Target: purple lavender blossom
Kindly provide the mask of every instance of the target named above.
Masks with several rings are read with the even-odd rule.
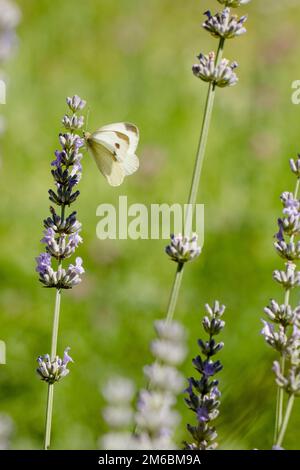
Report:
[[[207,408],[205,406],[201,406],[199,407],[198,407],[196,412],[198,421],[201,422],[208,422],[210,418],[209,419],[209,414]]]
[[[83,262],[81,258],[79,257],[77,257],[76,260],[76,265],[71,265],[69,266],[69,270],[71,270],[78,275],[83,274],[85,272],[82,266],[82,262]]]
[[[80,236],[78,231],[73,233],[69,236],[69,241],[70,245],[75,250],[78,246],[83,241],[81,236]]]
[[[229,86],[234,86],[238,81],[238,77],[234,71],[238,66],[237,62],[232,62],[231,65],[227,59],[222,59],[219,64],[215,63],[215,52],[211,52],[207,55],[200,53],[198,57],[199,63],[193,65],[192,70],[195,76],[206,82],[214,84],[214,86],[218,86],[223,88]]]
[[[161,320],[155,323],[155,328],[158,338],[151,343],[151,351],[155,358],[155,362],[149,366],[145,366],[144,373],[149,381],[148,389],[144,389],[140,391],[137,410],[135,420],[137,427],[135,435],[135,448],[142,449],[174,449],[173,436],[175,426],[179,420],[179,414],[173,409],[176,402],[176,396],[183,390],[183,378],[176,367],[184,360],[186,349],[183,344],[185,337],[185,333],[182,327],[178,322]]]
[[[3,79],[4,67],[5,63],[13,56],[16,49],[18,45],[18,38],[16,30],[21,18],[21,13],[19,8],[13,0],[0,0],[0,65],[2,70],[1,73]],[[0,117],[0,133],[1,137],[5,132],[6,128],[6,119],[2,114]]]
[[[299,210],[300,204],[298,200],[294,198],[294,197],[293,193],[288,192],[284,192],[281,196],[281,200],[283,204],[284,208],[283,210],[283,214],[288,215],[297,215],[299,214]]]
[[[59,381],[64,377],[69,374],[69,370],[67,366],[69,362],[73,362],[73,359],[69,356],[68,352],[71,348],[67,347],[64,352],[63,360],[58,355],[51,361],[50,355],[46,354],[42,356],[39,356],[37,360],[38,364],[37,372],[41,379],[51,385]]]
[[[73,113],[76,113],[76,111],[81,110],[85,107],[86,103],[86,101],[81,99],[78,95],[75,95],[71,97],[68,97],[66,101],[67,103],[67,104]]]
[[[41,274],[45,274],[51,266],[51,257],[49,253],[42,253],[36,258],[37,264],[36,271]]]
[[[188,396],[185,401],[190,410],[195,413],[197,421],[196,425],[188,425],[187,428],[193,440],[192,443],[185,442],[185,449],[190,450],[209,450],[214,449],[218,446],[215,441],[217,434],[211,423],[219,414],[219,399],[221,394],[218,388],[218,381],[213,378],[222,368],[220,361],[212,361],[211,358],[223,347],[223,343],[215,343],[213,336],[219,333],[226,324],[221,318],[225,310],[225,306],[221,305],[216,301],[212,307],[206,304],[206,310],[208,315],[203,318],[202,324],[209,337],[208,341],[199,340],[198,343],[204,360],[200,355],[193,359],[193,364],[201,376],[199,380],[192,377],[188,379],[188,385],[186,392]]]
[[[165,251],[168,256],[174,261],[180,264],[184,264],[186,262],[191,261],[195,259],[199,256],[201,252],[201,248],[197,242],[198,238],[197,234],[193,233],[191,238],[184,236],[181,234],[175,235],[171,234],[170,240],[170,244],[166,246]]]
[[[8,60],[11,56],[15,49],[18,43],[18,39],[16,33],[16,28],[19,23],[21,18],[21,14],[19,8],[13,1],[9,0],[0,0],[0,62],[4,62]]]
[[[56,150],[55,153],[55,155],[56,159],[51,162],[51,166],[55,166],[58,167],[62,165],[63,161],[66,161],[67,157],[67,155],[65,151],[60,151]]]
[[[225,8],[222,12],[217,14],[213,16],[210,11],[207,11],[203,14],[207,16],[207,20],[203,24],[203,28],[212,34],[212,36],[219,38],[224,38],[228,39],[236,37],[246,33],[246,28],[243,26],[247,19],[247,16],[242,16],[239,20],[236,15],[230,17],[231,13],[230,8]]]
[[[41,240],[41,242],[47,244],[51,244],[55,235],[55,231],[51,228],[47,228],[43,233],[44,233],[44,237]]]
[[[59,135],[59,141],[62,149],[55,151],[55,159],[51,163],[52,168],[51,172],[54,180],[56,190],[49,189],[49,199],[55,204],[60,207],[61,215],[58,215],[53,207],[50,207],[51,216],[44,220],[44,236],[41,241],[46,247],[46,253],[44,253],[37,258],[37,267],[36,269],[40,276],[40,282],[47,287],[55,287],[58,289],[69,289],[80,283],[81,279],[81,275],[84,271],[81,258],[77,258],[75,266],[71,264],[67,269],[63,268],[61,261],[72,256],[82,241],[82,237],[80,235],[81,225],[76,218],[76,212],[72,212],[69,216],[66,216],[65,209],[75,202],[80,193],[76,189],[81,177],[82,167],[80,162],[82,158],[80,150],[84,143],[82,138],[75,132],[81,128],[84,122],[83,116],[75,114],[77,110],[82,110],[85,105],[85,101],[75,94],[73,97],[67,98],[67,104],[72,113],[71,116],[66,115],[63,120],[63,124],[68,132]],[[51,265],[51,258],[54,258],[58,263],[56,272]]]
[[[70,355],[68,354],[70,349],[70,347],[67,347],[64,352],[63,360],[62,361],[63,365],[67,365],[70,362],[74,362]]]

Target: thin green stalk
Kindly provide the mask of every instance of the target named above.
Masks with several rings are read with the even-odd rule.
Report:
[[[210,84],[208,89],[202,125],[193,174],[191,186],[189,195],[187,209],[183,231],[184,234],[189,234],[191,227],[194,210],[198,192],[201,174],[210,125],[215,95],[215,84]],[[184,263],[177,263],[177,267],[169,300],[167,309],[166,322],[171,322],[173,319],[182,281],[184,269]],[[215,62],[217,66],[222,58],[225,40],[221,37],[219,44]],[[151,382],[148,382],[147,389],[151,389]],[[136,434],[136,426],[133,433]]]
[[[294,194],[294,198],[297,199],[300,187],[300,179],[298,178],[297,177],[297,181]]]
[[[282,424],[283,415],[284,399],[284,391],[281,386],[280,388],[279,385],[277,389],[276,406],[275,426],[274,435],[274,444],[276,443]],[[290,289],[287,289],[285,293],[284,304],[286,306],[290,305],[289,304],[290,293]],[[280,360],[280,365],[282,373],[284,374],[285,364],[285,357],[283,354]]]
[[[57,341],[58,337],[59,321],[60,314],[61,294],[61,289],[57,289],[56,294],[55,308],[54,312],[53,323],[52,333],[51,348],[51,360],[52,362],[55,358],[57,354]],[[59,268],[62,267],[60,263]]]
[[[177,263],[177,268],[169,300],[168,305],[167,311],[166,322],[167,323],[171,322],[173,318],[177,301],[183,275],[184,265],[183,263]],[[147,390],[151,390],[152,384],[151,380],[149,380],[146,387]],[[133,431],[133,435],[135,435],[137,431],[137,425],[135,425]],[[155,363],[155,364],[159,364],[161,362],[157,359],[156,358]]]
[[[167,314],[166,321],[167,323],[172,321],[174,314],[178,298],[180,288],[182,280],[184,268],[184,264],[182,263],[177,263],[177,268],[172,288],[170,296],[167,310]]]
[[[282,387],[279,387],[279,395],[278,416],[278,422],[277,435],[277,437],[280,429],[281,429],[283,416],[284,396],[284,391]],[[290,293],[290,289],[287,289],[285,294],[284,305],[287,306],[289,305]],[[285,356],[283,355],[280,362],[282,374],[284,374],[285,366]]]
[[[192,218],[197,197],[205,152],[208,136],[214,102],[215,90],[215,84],[210,84],[208,89],[202,125],[193,174],[191,186],[189,195],[186,215],[183,229],[183,233],[190,233]],[[170,323],[173,319],[178,298],[183,276],[184,268],[184,263],[177,263],[177,266],[174,280],[169,299],[166,317],[166,322]],[[220,62],[223,52],[225,39],[220,39],[216,59],[216,66]],[[151,389],[151,381],[148,382],[147,389]],[[133,433],[136,434],[137,427],[135,426]]]
[[[188,200],[188,204],[193,206],[195,205],[200,181],[201,174],[204,158],[208,137],[209,130],[211,119],[215,96],[216,88],[215,84],[210,83],[208,90],[205,107],[204,114],[200,136],[197,153],[193,174],[192,182]],[[215,62],[217,66],[222,58],[224,47],[225,38],[220,38],[219,44]],[[192,211],[194,208],[192,206]]]
[[[185,224],[184,223],[183,232],[189,235],[192,224],[192,219],[198,192],[201,174],[208,136],[212,113],[216,88],[214,84],[210,83],[208,90],[205,107],[202,125],[195,163],[191,185],[188,201]],[[174,314],[182,281],[184,269],[184,265],[182,263],[178,263],[176,272],[168,304],[166,320],[167,322],[172,321]],[[216,66],[222,58],[225,40],[222,38],[220,39],[216,58]]]
[[[48,387],[47,399],[46,412],[45,434],[44,449],[44,450],[48,450],[49,446],[50,446],[51,436],[52,413],[53,409],[53,400],[54,388],[54,384],[49,384]]]
[[[284,390],[280,387],[278,385],[278,415],[276,419],[277,423],[277,429],[275,439],[277,438],[282,425],[283,416],[284,398]],[[280,362],[280,366],[282,373],[283,374],[284,374],[285,366],[285,356],[282,356]]]
[[[56,295],[54,311],[53,320],[52,332],[51,347],[51,356],[50,354],[51,361],[54,361],[57,354],[57,347],[59,324],[60,315],[61,295],[61,289],[56,289]],[[44,450],[48,450],[50,446],[52,421],[53,409],[54,384],[48,384],[48,390],[46,408],[45,436],[44,445]],[[61,210],[61,220],[64,221],[65,211],[65,207],[66,206],[62,205]],[[60,259],[58,266],[59,270],[62,266],[62,261]]]
[[[284,418],[280,431],[278,438],[276,442],[276,446],[282,446],[283,441],[287,428],[291,414],[293,408],[294,400],[295,396],[292,393],[289,397],[287,404],[287,406]]]
[[[55,359],[57,352],[57,345],[59,322],[60,312],[61,294],[61,290],[57,288],[56,294],[55,307],[54,312],[52,333],[51,348],[51,362]],[[48,389],[46,409],[45,437],[44,450],[48,449],[50,445],[51,435],[51,431],[53,407],[54,384],[48,384]]]

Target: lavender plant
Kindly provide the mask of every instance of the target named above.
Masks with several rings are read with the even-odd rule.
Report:
[[[225,306],[216,301],[213,306],[205,305],[208,315],[203,318],[202,324],[205,331],[208,335],[208,340],[204,341],[199,339],[198,344],[202,353],[193,359],[193,365],[201,377],[200,380],[193,378],[189,378],[189,385],[186,391],[189,397],[185,399],[186,403],[190,410],[194,412],[196,416],[197,424],[193,425],[188,424],[187,428],[192,438],[192,442],[185,442],[185,449],[190,450],[211,450],[216,448],[218,444],[215,440],[217,436],[216,430],[212,423],[217,417],[219,413],[220,398],[221,394],[218,387],[219,382],[214,377],[218,372],[222,370],[222,365],[219,360],[214,361],[212,358],[223,348],[224,344],[222,342],[216,343],[214,337],[220,333],[226,324],[221,318],[225,310]]]
[[[0,450],[9,450],[11,443],[11,439],[13,432],[14,428],[14,424],[13,421],[9,415],[2,413],[0,415]]]
[[[285,262],[285,268],[281,270],[274,270],[273,279],[280,284],[284,291],[284,299],[282,304],[272,300],[264,310],[268,320],[263,320],[264,325],[262,332],[266,342],[278,353],[280,359],[273,362],[273,369],[278,389],[277,394],[274,439],[274,449],[281,448],[292,410],[295,397],[300,395],[300,311],[299,306],[293,307],[290,300],[292,291],[300,285],[300,274],[296,264],[300,258],[300,202],[299,198],[300,176],[300,154],[297,159],[290,159],[290,167],[296,178],[296,182],[294,192],[284,192],[281,196],[281,201],[283,205],[283,215],[278,220],[279,231],[276,235],[275,248],[278,254]]]
[[[204,13],[207,18],[203,24],[204,29],[208,31],[212,36],[219,39],[217,54],[210,52],[207,56],[201,53],[198,57],[200,64],[195,64],[192,68],[194,75],[209,84],[201,131],[192,180],[183,230],[183,234],[171,235],[170,243],[165,250],[170,259],[177,264],[175,277],[168,304],[165,325],[172,324],[182,280],[185,264],[196,259],[201,254],[201,247],[197,245],[198,237],[195,233],[190,235],[192,224],[192,219],[196,202],[202,168],[208,136],[216,89],[218,87],[222,88],[235,85],[238,80],[235,70],[237,66],[236,62],[231,63],[222,57],[226,38],[230,39],[242,35],[247,31],[244,26],[247,16],[239,18],[231,13],[229,6],[238,7],[247,1],[226,0],[222,2],[226,8],[220,13],[213,15],[208,11]],[[165,401],[161,399],[161,391],[159,397],[155,396],[156,391],[151,381],[148,389],[141,392],[137,417],[137,424],[142,431],[155,442],[154,449],[159,442],[161,430],[163,423],[156,423],[156,428],[152,429],[147,420],[155,414],[163,413],[165,422],[167,422],[167,415],[164,410],[171,409],[171,402],[166,406]],[[151,369],[152,373],[162,373],[159,364],[159,360],[167,361],[165,356],[159,357],[161,351],[159,348],[155,353],[157,360]],[[162,352],[171,356],[174,352],[169,344]],[[166,426],[169,430],[164,432],[164,436],[170,433],[170,426]],[[198,440],[195,445],[201,446],[202,441]],[[213,322],[217,321],[217,311],[215,315]],[[211,336],[210,341],[214,341]]]
[[[16,3],[10,0],[0,0],[0,78],[6,81],[6,77],[4,73],[4,67],[6,63],[11,57],[16,49],[18,41],[16,30],[21,18],[20,10]],[[0,116],[0,135],[4,134],[5,128],[5,122],[3,116]]]
[[[198,54],[199,63],[193,65],[192,70],[194,75],[203,81],[208,83],[208,89],[202,124],[190,190],[188,200],[187,210],[183,229],[184,237],[180,234],[176,236],[172,235],[170,244],[166,248],[166,252],[177,265],[175,277],[172,287],[167,309],[166,319],[170,320],[173,318],[176,307],[184,270],[185,262],[195,259],[200,253],[200,247],[196,247],[197,235],[193,234],[190,236],[192,224],[192,220],[197,197],[210,126],[216,91],[218,87],[222,88],[236,85],[238,78],[235,71],[237,66],[236,62],[229,63],[227,59],[223,58],[223,53],[226,40],[241,36],[246,32],[244,25],[248,17],[244,16],[239,18],[235,15],[231,15],[231,11],[230,7],[236,8],[249,2],[251,0],[217,0],[225,6],[224,10],[213,15],[208,10],[204,13],[207,18],[203,24],[203,28],[219,41],[216,55],[214,51],[206,55],[202,53]]]
[[[65,115],[62,122],[66,132],[59,135],[60,149],[55,152],[55,159],[51,164],[52,168],[51,173],[54,180],[55,190],[49,189],[49,198],[52,203],[60,208],[60,213],[52,206],[50,206],[50,216],[44,220],[44,236],[41,241],[45,246],[45,251],[36,258],[37,264],[36,270],[39,274],[39,280],[45,288],[55,288],[56,294],[52,332],[51,353],[38,357],[38,367],[37,372],[42,380],[48,384],[48,390],[46,412],[45,439],[44,448],[48,450],[50,443],[53,406],[54,385],[69,373],[67,366],[72,360],[68,353],[69,348],[66,349],[62,359],[57,356],[57,344],[62,290],[72,288],[81,282],[81,276],[84,272],[81,258],[77,257],[74,264],[63,266],[64,261],[72,256],[82,241],[80,234],[81,230],[81,225],[74,210],[67,216],[66,209],[77,200],[80,193],[75,189],[80,180],[82,169],[80,161],[82,157],[80,150],[84,143],[77,132],[84,125],[84,117],[76,114],[83,109],[86,102],[76,95],[66,100],[70,113]]]
[[[120,377],[112,377],[105,386],[102,392],[107,404],[102,413],[105,421],[109,427],[110,431],[102,436],[99,443],[101,448],[107,450],[130,449],[134,448],[132,434],[129,429],[133,426],[134,414],[132,403],[135,392],[135,387],[132,381],[126,378]]]
[[[16,27],[17,27],[20,21],[21,14],[19,8],[16,3],[11,0],[0,0],[0,13],[1,11],[0,20],[0,63],[2,64],[8,60],[11,56],[15,49],[18,42],[16,31]]]
[[[183,378],[177,369],[179,365],[183,360],[186,354],[186,349],[184,343],[185,333],[182,327],[179,323],[160,320],[155,322],[155,329],[158,337],[152,343],[151,350],[155,360],[152,364],[144,368],[144,374],[149,384],[147,388],[140,391],[137,410],[135,417],[136,426],[135,443],[135,448],[146,449],[175,449],[176,446],[173,441],[174,428],[179,423],[179,414],[173,409],[176,402],[176,397],[183,387]]]

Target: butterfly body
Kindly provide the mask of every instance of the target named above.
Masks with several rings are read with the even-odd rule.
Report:
[[[111,186],[119,186],[127,175],[134,173],[139,168],[139,162],[138,158],[135,154],[139,139],[139,133],[138,129],[135,125],[128,123],[115,123],[104,126],[92,133],[86,132],[84,136],[88,149],[94,158],[98,167]]]

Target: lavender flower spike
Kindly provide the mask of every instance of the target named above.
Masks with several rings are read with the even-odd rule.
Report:
[[[11,440],[12,435],[14,430],[14,423],[12,419],[9,415],[2,413],[0,413],[0,450],[10,450]]]
[[[230,39],[243,34],[246,33],[246,28],[243,26],[247,19],[247,16],[242,16],[240,19],[235,15],[231,17],[229,8],[225,8],[221,13],[216,13],[216,15],[211,15],[210,11],[205,12],[207,19],[203,24],[204,29],[210,32],[213,37]]]
[[[61,261],[72,256],[80,243],[82,243],[82,237],[80,236],[81,226],[76,217],[76,212],[72,212],[69,216],[65,216],[65,208],[74,203],[79,195],[79,191],[74,189],[80,181],[82,171],[80,161],[82,157],[80,150],[83,144],[81,137],[74,130],[80,128],[83,122],[83,116],[77,116],[75,112],[82,109],[85,105],[85,101],[76,96],[67,98],[67,103],[72,113],[72,120],[71,124],[65,120],[65,128],[71,132],[59,135],[59,139],[62,149],[55,152],[56,159],[50,164],[54,167],[51,171],[55,183],[56,191],[49,189],[49,199],[61,208],[62,215],[57,214],[53,206],[50,207],[51,216],[44,220],[44,236],[41,241],[45,244],[46,249],[46,253],[42,253],[37,259],[37,267],[36,269],[40,276],[40,282],[46,287],[61,289],[70,289],[81,282],[81,275],[84,271],[82,267],[82,262],[78,257],[76,261],[76,266],[70,264],[68,269],[62,268]],[[52,258],[59,262],[56,271],[52,266]]]
[[[51,360],[49,354],[43,356],[39,356],[37,360],[39,367],[37,368],[37,372],[41,379],[49,384],[53,384],[59,381],[64,377],[69,374],[69,370],[67,366],[69,362],[73,362],[72,358],[69,356],[68,352],[70,348],[69,347],[65,349],[63,359],[58,356],[56,356],[54,360]]]
[[[280,358],[273,363],[273,370],[278,388],[273,449],[281,447],[292,410],[294,398],[300,395],[300,337],[299,306],[293,307],[290,302],[290,295],[292,290],[300,286],[300,273],[297,269],[297,263],[300,259],[300,202],[299,197],[300,175],[300,154],[296,159],[290,159],[290,167],[292,172],[297,178],[294,192],[286,191],[282,193],[280,198],[283,206],[282,215],[277,221],[279,230],[275,237],[274,245],[278,255],[285,260],[285,269],[273,271],[273,279],[280,284],[284,291],[284,301],[280,304],[274,300],[264,309],[269,321],[263,320],[264,327],[261,332],[267,344],[277,351]],[[286,408],[284,411],[284,394],[288,396]]]
[[[135,392],[134,384],[128,379],[121,377],[113,377],[104,385],[102,392],[107,404],[103,411],[103,417],[107,424],[110,428],[110,432],[106,433],[99,441],[99,444],[102,449],[111,450],[116,450],[121,449],[126,450],[134,448],[133,443],[133,438],[130,432],[130,429],[133,424],[134,412],[132,406],[132,402]]]
[[[44,250],[36,259],[37,264],[36,269],[39,275],[39,280],[45,288],[56,288],[56,296],[54,312],[51,347],[51,354],[38,357],[39,366],[37,371],[42,380],[48,383],[48,390],[46,410],[46,420],[44,449],[48,449],[50,445],[53,405],[54,384],[69,373],[68,365],[72,360],[68,353],[69,347],[65,350],[63,358],[57,357],[57,348],[61,295],[62,289],[70,289],[81,283],[81,277],[84,272],[81,257],[76,257],[75,264],[63,265],[64,261],[73,256],[78,247],[82,243],[81,230],[81,224],[77,219],[77,214],[74,210],[70,214],[66,213],[68,208],[76,201],[80,193],[76,188],[81,178],[82,168],[81,164],[83,141],[78,132],[84,124],[84,117],[76,113],[82,110],[86,103],[79,96],[75,95],[66,99],[70,114],[65,115],[62,120],[65,132],[58,137],[60,148],[54,152],[55,158],[51,163],[51,172],[54,182],[53,188],[50,188],[48,192],[51,203],[50,214],[43,222],[44,228],[42,242],[44,246]]]
[[[18,42],[17,36],[15,30],[20,21],[21,17],[20,11],[18,7],[13,1],[9,0],[0,0],[0,64],[8,60],[14,51]]]
[[[151,349],[152,353],[156,360],[150,365],[144,366],[144,372],[145,376],[148,380],[148,388],[140,391],[135,421],[137,429],[135,436],[134,444],[135,448],[142,449],[173,449],[176,447],[173,441],[174,426],[179,422],[179,416],[174,409],[176,402],[176,397],[183,388],[183,376],[178,372],[177,367],[183,360],[186,353],[186,349],[184,343],[185,333],[181,325],[178,322],[161,320],[154,323],[157,335],[157,339],[152,342]]]
[[[237,62],[232,62],[230,65],[228,59],[222,59],[219,64],[216,64],[214,52],[211,52],[207,55],[203,55],[201,52],[198,57],[200,63],[193,65],[192,70],[195,76],[206,82],[209,82],[217,86],[222,88],[235,85],[238,81],[238,78],[234,71],[234,69],[238,66]]]
[[[205,331],[209,336],[208,341],[199,340],[198,343],[202,354],[193,359],[193,364],[200,375],[200,380],[191,377],[188,382],[188,386],[186,392],[188,396],[185,401],[190,410],[195,413],[197,425],[187,425],[187,428],[192,438],[192,443],[185,442],[185,449],[190,450],[214,450],[217,446],[215,440],[217,436],[215,427],[211,425],[211,422],[216,419],[219,413],[220,398],[221,394],[218,388],[218,381],[214,377],[222,368],[220,361],[213,361],[212,357],[223,348],[223,343],[216,343],[213,337],[218,334],[224,328],[225,323],[221,318],[225,310],[225,306],[216,301],[211,308],[208,304],[205,306],[208,316],[203,317],[202,324]]]
[[[12,0],[0,0],[0,59],[1,75],[1,79],[5,78],[5,82],[7,82],[7,78],[5,75],[4,67],[6,63],[13,55],[18,45],[18,38],[16,33],[16,29],[20,21],[21,17],[21,13],[19,8],[16,3]],[[2,136],[6,129],[6,121],[4,116],[0,114],[0,135]]]
[[[201,248],[198,246],[197,242],[198,236],[194,233],[190,239],[186,236],[180,234],[176,235],[171,234],[171,241],[169,245],[165,249],[166,252],[171,259],[176,262],[181,264],[193,260],[199,256],[201,252]]]

